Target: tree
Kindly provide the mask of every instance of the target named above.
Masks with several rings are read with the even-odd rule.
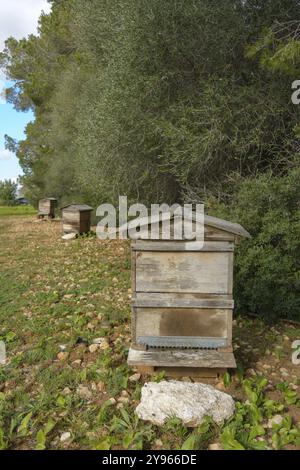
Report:
[[[45,193],[54,193],[67,201],[75,198],[94,205],[106,201],[115,202],[119,194],[126,194],[131,201],[152,202],[178,202],[191,197],[203,199],[209,193],[219,194],[232,171],[246,177],[271,170],[277,175],[287,170],[299,149],[299,138],[295,129],[299,121],[299,111],[290,102],[292,72],[285,73],[268,65],[283,40],[276,25],[300,22],[299,0],[187,0],[183,2],[171,0],[100,0],[52,1],[52,13],[41,17],[39,34],[20,41],[8,39],[1,61],[15,85],[7,94],[17,109],[34,108],[36,119],[27,127],[25,140],[17,143],[16,150],[25,173],[24,182],[36,200]],[[276,41],[270,45],[266,31],[272,31]]]
[[[17,190],[17,184],[13,182],[10,180],[3,180],[5,181],[0,181],[0,205],[11,206],[16,204]]]

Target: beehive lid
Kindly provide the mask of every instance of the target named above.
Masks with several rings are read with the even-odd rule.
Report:
[[[85,212],[92,211],[93,209],[93,208],[85,204],[70,204],[61,208],[62,211],[75,212]]]
[[[49,197],[51,198],[44,198],[40,200],[40,202],[45,201],[55,201],[56,203],[57,199],[53,197]]]
[[[222,219],[214,217],[208,215],[204,215],[204,223],[205,227],[212,227],[229,233],[234,235],[238,237],[247,238],[251,238],[251,236],[247,230],[239,224],[235,223]],[[128,222],[127,227],[129,229],[138,227],[142,227],[153,224],[156,224],[165,220],[169,219],[171,220],[175,218],[174,214],[167,212],[163,212],[157,215],[146,217],[138,220],[138,219]],[[188,211],[184,214],[188,219],[196,222],[196,216],[195,212]],[[127,228],[124,226],[120,228],[120,232]]]

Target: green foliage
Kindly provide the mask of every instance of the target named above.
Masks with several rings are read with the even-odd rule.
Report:
[[[17,142],[7,137],[7,146],[16,151],[25,173],[24,182],[33,202],[48,192],[68,202],[74,199],[96,205],[104,201],[115,202],[119,194],[127,194],[130,200],[145,202],[177,202],[187,197],[199,200],[208,189],[216,193],[232,171],[247,175],[271,168],[276,172],[285,164],[299,143],[294,131],[299,121],[299,113],[290,103],[290,77],[275,73],[287,62],[296,64],[299,56],[297,37],[283,42],[274,24],[287,24],[292,31],[300,18],[298,0],[268,1],[188,0],[184,2],[152,0],[113,0],[109,2],[77,0],[52,1],[52,13],[41,17],[38,37],[32,36],[19,41],[9,37],[0,59],[14,85],[8,92],[9,99],[18,110],[34,109],[36,119],[26,127],[26,140]],[[264,54],[265,64],[260,63],[260,54]]]
[[[46,443],[47,435],[52,431],[55,426],[56,423],[51,419],[49,419],[44,429],[40,429],[37,434],[36,437],[36,450],[45,450],[46,448]]]
[[[13,206],[16,204],[17,188],[17,184],[13,182],[10,180],[3,180],[5,181],[0,181],[0,205],[7,206]]]
[[[136,415],[131,415],[124,409],[120,409],[120,416],[114,416],[110,428],[110,434],[112,435],[109,439],[113,442],[115,436],[122,435],[122,445],[124,449],[132,449],[143,450],[145,443],[150,442],[153,436],[153,430],[151,425],[146,425],[142,422],[139,419]]]
[[[215,434],[216,432],[216,427],[211,418],[210,417],[206,417],[201,424],[189,436],[184,442],[180,450],[199,450],[203,449]]]
[[[299,262],[300,244],[299,234],[300,230],[300,196],[299,183],[300,171],[297,165],[286,174],[276,177],[270,174],[248,179],[238,178],[233,179],[230,183],[232,194],[228,200],[226,205],[211,198],[210,205],[212,212],[227,219],[237,221],[245,226],[252,236],[251,240],[243,242],[237,251],[235,285],[235,297],[237,301],[237,308],[241,313],[246,311],[259,314],[270,320],[281,318],[300,319],[300,266]]]
[[[19,215],[21,216],[32,215],[36,214],[36,210],[31,206],[0,206],[0,217],[3,216],[14,216]]]
[[[247,398],[246,403],[236,402],[236,415],[222,428],[221,435],[221,441],[222,445],[225,450],[264,450],[270,447],[266,438],[266,426],[264,426],[265,420],[270,418],[276,414],[283,412],[284,406],[265,397],[265,389],[268,382],[264,377],[257,379],[247,379],[242,382],[243,388]],[[282,421],[279,425],[274,424],[272,428],[272,444],[275,449],[280,449],[289,444],[299,445],[300,430],[299,426],[294,426],[290,416],[284,416]]]
[[[279,384],[278,383],[277,387],[282,393],[286,404],[289,405],[296,405],[300,408],[300,400],[297,395],[296,391],[292,390],[288,382],[283,382]]]

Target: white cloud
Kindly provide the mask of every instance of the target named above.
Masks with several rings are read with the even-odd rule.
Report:
[[[29,34],[37,32],[38,19],[43,9],[47,14],[50,10],[50,6],[46,0],[0,0],[0,50],[3,49],[5,40],[10,36],[20,39],[27,36]]]
[[[14,157],[14,154],[8,150],[6,149],[0,149],[0,161],[7,161]]]

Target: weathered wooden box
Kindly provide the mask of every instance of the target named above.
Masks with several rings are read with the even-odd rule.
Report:
[[[132,310],[132,346],[129,352],[128,362],[131,366],[171,370],[182,375],[201,369],[209,376],[215,375],[222,370],[236,367],[232,346],[232,315],[234,306],[233,295],[233,265],[234,247],[241,237],[251,237],[242,226],[205,215],[204,230],[204,244],[197,241],[176,241],[171,239],[152,241],[143,239],[132,241],[132,289],[133,293]]]
[[[38,217],[41,218],[47,217],[52,218],[56,217],[55,216],[55,208],[57,201],[57,199],[53,198],[44,198],[39,201],[39,208]]]
[[[72,233],[79,234],[87,233],[90,231],[91,223],[91,213],[93,208],[87,205],[83,204],[71,204],[62,208],[62,214],[63,230],[64,234],[68,234]]]

